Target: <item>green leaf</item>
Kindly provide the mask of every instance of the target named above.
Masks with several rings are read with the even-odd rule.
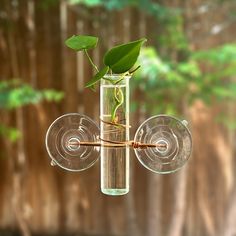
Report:
[[[137,59],[139,55],[142,44],[147,40],[144,38],[142,39],[125,44],[119,45],[115,47],[114,47],[105,54],[104,59],[104,63],[105,65],[110,67],[113,72],[118,74],[123,73],[131,69],[137,60]]]
[[[78,51],[90,49],[95,48],[97,44],[98,40],[98,38],[97,37],[81,35],[73,35],[72,37],[68,38],[65,42],[66,46],[76,51]]]
[[[106,66],[96,74],[95,75],[90,81],[86,83],[85,87],[87,88],[90,87],[94,88],[94,84],[96,83],[101,79],[102,79],[103,76],[108,72],[109,68],[110,67]]]

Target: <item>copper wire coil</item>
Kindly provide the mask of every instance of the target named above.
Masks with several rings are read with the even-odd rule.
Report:
[[[117,141],[105,140],[101,139],[102,142],[104,142],[105,143],[92,142],[85,142],[87,141],[81,142],[70,142],[67,144],[71,145],[88,146],[96,146],[107,147],[111,147],[115,148],[120,147],[130,146],[134,148],[139,148],[144,149],[149,147],[153,148],[160,147],[166,147],[166,145],[164,144],[158,144],[142,143],[131,141],[127,141],[121,142]]]

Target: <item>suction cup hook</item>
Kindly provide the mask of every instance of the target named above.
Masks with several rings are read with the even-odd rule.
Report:
[[[151,148],[149,147],[144,149],[140,148],[135,148],[135,153],[138,159],[144,167],[154,172],[162,174],[174,172],[180,168],[186,163],[190,156],[192,147],[192,142],[191,135],[187,127],[187,121],[181,121],[173,117],[165,115],[158,115],[150,118],[141,124],[137,131],[135,135],[134,142],[143,143],[147,143],[158,144],[156,148]]]
[[[58,118],[52,123],[47,132],[46,137],[46,145],[47,151],[52,160],[51,161],[52,166],[58,165],[63,168],[67,170],[74,171],[79,171],[87,169],[95,163],[99,157],[100,147],[96,146],[81,146],[80,143],[84,141],[91,142],[99,142],[99,129],[95,122],[87,116],[76,113],[71,113],[62,116]]]

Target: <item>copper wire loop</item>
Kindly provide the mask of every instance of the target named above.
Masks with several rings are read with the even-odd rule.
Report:
[[[149,147],[153,148],[160,147],[167,147],[167,145],[165,144],[157,144],[143,143],[132,141],[118,142],[107,140],[105,140],[101,139],[102,143],[94,142],[68,142],[68,145],[72,145],[87,146],[94,146],[109,147],[116,148],[130,146],[134,148],[138,148],[145,149]]]
[[[135,142],[133,140],[131,144],[133,148],[140,148],[140,143],[139,142]]]

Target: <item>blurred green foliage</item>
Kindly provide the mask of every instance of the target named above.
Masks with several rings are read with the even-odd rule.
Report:
[[[27,84],[21,83],[21,81],[16,79],[16,80],[5,81],[1,81],[0,84],[0,108],[3,109],[14,109],[25,105],[32,104],[36,104],[42,101],[43,100],[51,101],[55,101],[56,102],[61,100],[63,96],[63,93],[52,90],[46,89],[48,90],[36,90],[29,85]]]
[[[10,141],[14,143],[15,142],[21,137],[21,134],[19,130],[13,127],[6,126],[2,124],[0,124],[0,136],[1,136],[8,139]]]
[[[88,7],[94,7],[101,6],[110,11],[115,10],[121,10],[126,7],[135,7],[155,17],[161,22],[172,22],[179,11],[179,9],[175,8],[167,7],[159,3],[149,0],[69,0],[70,5],[71,4],[80,4],[84,5]]]
[[[64,93],[49,89],[41,90],[37,90],[33,88],[29,84],[23,83],[18,79],[14,79],[10,80],[0,81],[0,110],[8,111],[13,110],[26,105],[33,104],[37,104],[44,100],[49,101],[53,101],[58,102],[63,98],[63,94]],[[0,123],[0,135],[8,139],[13,142],[17,140],[20,136],[20,132],[16,128],[12,127],[8,127],[5,125]]]
[[[204,94],[200,90],[200,89],[208,91],[208,96],[212,95],[216,99],[219,101],[229,101],[236,98],[236,82],[234,78],[236,75],[236,44],[225,44],[225,45],[212,49],[204,51],[201,51],[193,53],[192,58],[198,62],[206,68],[203,73],[203,76],[198,83],[199,89],[199,97],[204,99]]]
[[[180,61],[164,60],[162,58],[157,52],[155,48],[151,47],[145,48],[141,54],[139,64],[142,64],[142,69],[136,74],[133,86],[143,92],[145,102],[142,105],[146,107],[144,108],[154,114],[159,113],[177,114],[181,112],[180,108],[182,104],[188,105],[197,99],[200,99],[209,104],[216,101],[221,102],[236,99],[236,84],[233,78],[236,74],[236,44],[229,45],[224,45],[214,49],[203,51],[193,52],[189,55],[187,60]],[[155,102],[159,106],[154,106]]]
[[[189,105],[197,99],[203,100],[206,104],[211,104],[214,102],[219,102],[232,101],[236,99],[236,81],[233,79],[236,75],[236,44],[225,44],[218,47],[202,51],[193,51],[188,42],[184,28],[184,23],[183,16],[180,14],[175,17],[175,23],[164,26],[161,35],[157,38],[158,44],[157,48],[149,47],[143,50],[139,63],[142,67],[135,76],[133,86],[143,93],[144,97],[142,106],[152,114],[165,113],[174,115],[182,113],[184,108]],[[231,128],[235,126],[235,121],[226,117],[222,116],[217,119],[224,123],[228,123]]]

